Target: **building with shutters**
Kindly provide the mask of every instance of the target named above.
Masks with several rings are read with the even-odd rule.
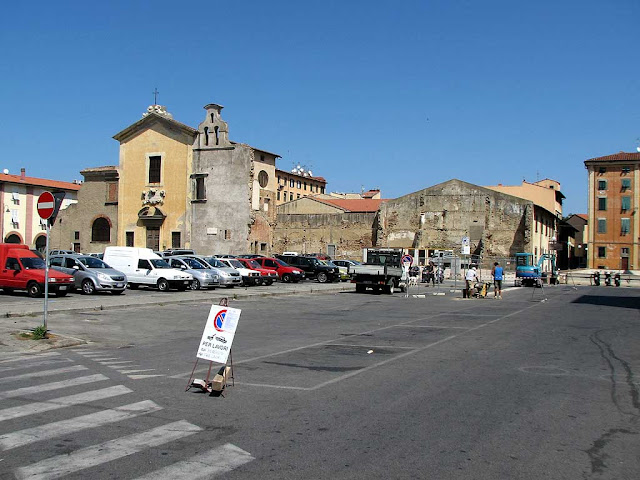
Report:
[[[52,193],[64,192],[65,196],[61,206],[61,211],[77,201],[77,194],[81,187],[80,182],[65,182],[26,176],[26,170],[22,168],[19,175],[7,173],[0,173],[0,234],[3,242],[10,243],[20,243],[28,245],[32,248],[44,249],[46,244],[46,221],[41,219],[37,210],[37,200],[41,193],[48,191]]]
[[[640,230],[640,218],[637,213],[640,206],[640,153],[619,152],[615,154],[588,159],[584,162],[588,172],[588,213],[587,264],[588,268],[626,271],[639,269],[638,256],[640,252],[639,238]]]

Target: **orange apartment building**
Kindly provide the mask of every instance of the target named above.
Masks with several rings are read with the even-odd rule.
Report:
[[[325,194],[326,182],[326,178],[312,176],[310,171],[299,168],[289,172],[276,168],[277,184],[276,205],[280,205],[284,203],[312,195],[321,194]]]
[[[637,214],[639,206],[640,170],[640,153],[619,152],[615,154],[589,159],[584,162],[588,172],[588,217],[587,268],[614,270],[631,270],[638,269],[640,218]]]

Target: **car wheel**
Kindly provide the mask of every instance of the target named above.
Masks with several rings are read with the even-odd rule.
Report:
[[[34,298],[38,297],[42,295],[42,289],[41,285],[36,282],[31,282],[27,287],[27,291],[29,296],[33,298]]]
[[[66,291],[58,291],[56,292],[55,293],[56,297],[62,297],[66,296],[68,292]]]
[[[364,293],[366,290],[366,286],[363,284],[356,284],[356,292],[359,293]]]
[[[284,273],[282,277],[282,281],[286,283],[290,283],[292,281],[292,277],[291,274],[287,273]]]
[[[91,280],[87,279],[85,279],[82,283],[82,292],[85,294],[90,295],[95,293],[95,286]]]
[[[317,279],[319,283],[325,283],[328,281],[328,277],[326,273],[325,272],[321,272],[317,274]]]
[[[114,295],[119,295],[123,293],[123,290],[114,290],[110,292]]]
[[[269,279],[263,281],[263,285],[269,286],[273,284],[273,280]]]
[[[128,285],[130,289],[134,290],[138,289],[139,285],[134,283],[129,283]]]
[[[168,290],[169,289],[169,285],[167,280],[163,278],[162,278],[158,280],[157,285],[158,290],[164,292]]]
[[[194,279],[190,285],[190,288],[193,290],[197,290],[201,289],[201,285],[199,281],[200,280]]]

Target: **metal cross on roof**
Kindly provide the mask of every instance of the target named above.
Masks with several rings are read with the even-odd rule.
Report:
[[[154,90],[153,95],[154,93],[154,105],[157,105],[157,97],[159,93],[157,89],[157,86]]]

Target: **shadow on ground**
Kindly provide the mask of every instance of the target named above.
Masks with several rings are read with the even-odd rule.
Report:
[[[584,295],[571,302],[573,303],[588,304],[606,306],[635,309],[640,309],[640,297],[620,296],[614,296],[606,295],[608,296],[592,295]]]

